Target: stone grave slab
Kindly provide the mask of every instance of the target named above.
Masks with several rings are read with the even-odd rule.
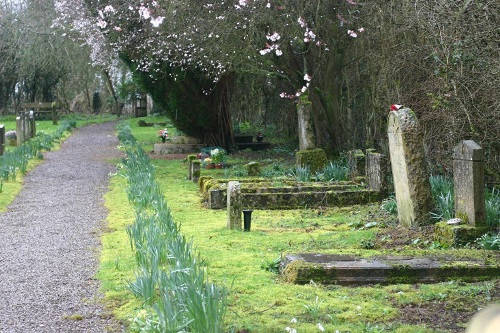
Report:
[[[355,286],[377,284],[422,283],[434,283],[446,281],[457,280],[468,282],[473,282],[499,278],[500,276],[499,261],[488,262],[478,259],[463,259],[447,257],[419,257],[391,255],[364,258],[359,256],[306,253],[302,254],[287,254],[282,261],[281,272],[287,282],[299,284],[306,284],[312,282],[324,284],[334,284],[346,286]]]
[[[164,143],[155,143],[154,146],[154,153],[159,155],[168,154],[178,154],[191,153],[198,152],[205,145],[201,144],[186,144]]]

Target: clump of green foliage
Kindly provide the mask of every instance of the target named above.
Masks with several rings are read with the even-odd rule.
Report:
[[[57,142],[63,137],[66,132],[70,132],[76,125],[76,121],[69,121],[65,120],[61,124],[55,131],[50,133],[42,132],[38,133],[35,137],[29,140],[12,150],[6,151],[0,158],[0,178],[5,181],[11,180],[15,180],[18,172],[22,174],[26,174],[29,160],[39,156],[39,153],[44,150],[50,150],[56,141]]]
[[[450,219],[454,217],[454,201],[453,182],[450,178],[440,175],[431,175],[430,179],[429,179],[431,187],[431,193],[435,208],[435,211],[431,212],[431,215],[433,219],[438,221]]]
[[[127,228],[131,246],[135,251],[137,267],[135,280],[129,284],[130,290],[143,302],[146,312],[137,317],[134,322],[142,332],[177,332],[182,331],[216,333],[222,332],[223,319],[226,308],[226,291],[214,284],[209,282],[201,259],[194,253],[191,242],[181,234],[179,225],[173,220],[159,185],[155,179],[155,169],[148,156],[136,143],[128,125],[122,124],[119,129],[119,137],[125,147],[127,158],[123,159],[124,175],[128,181],[127,191],[129,202],[133,205],[136,216],[135,223]]]

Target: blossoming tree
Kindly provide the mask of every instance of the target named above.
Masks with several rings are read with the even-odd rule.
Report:
[[[121,55],[151,93],[156,101],[161,103],[176,114],[177,119],[184,117],[184,128],[181,121],[177,124],[185,131],[198,136],[202,132],[211,134],[214,141],[228,143],[227,138],[231,136],[231,117],[226,103],[234,73],[252,73],[287,82],[289,87],[279,95],[285,99],[294,100],[307,93],[313,104],[313,117],[316,124],[322,124],[320,117],[327,118],[329,126],[335,126],[335,108],[328,80],[334,80],[343,60],[343,44],[364,31],[355,27],[356,12],[359,5],[351,0],[326,1],[286,0],[278,1],[266,0],[202,1],[197,0],[175,1],[159,1],[151,0],[136,2],[117,0],[82,1],[78,0],[57,0],[63,23],[82,33],[87,43],[93,47],[97,62],[109,58],[101,51],[107,48]],[[199,121],[209,119],[204,124]],[[316,131],[323,129],[318,125]]]

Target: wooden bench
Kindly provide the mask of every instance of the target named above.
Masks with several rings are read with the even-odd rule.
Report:
[[[23,103],[21,104],[21,108],[26,112],[33,110],[33,111],[36,117],[37,114],[47,113],[51,113],[52,117],[53,125],[57,125],[58,120],[56,103],[54,102],[40,102],[36,103]]]

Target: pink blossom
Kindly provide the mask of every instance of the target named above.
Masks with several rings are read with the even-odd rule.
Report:
[[[142,5],[139,9],[139,13],[140,17],[141,17],[147,20],[148,19],[151,17],[150,10],[147,8],[143,6]]]
[[[155,18],[152,17],[150,21],[153,26],[154,27],[156,28],[160,26],[162,23],[164,19],[164,17],[160,16]]]
[[[358,32],[361,33],[365,32],[365,29],[362,27],[358,29]]]
[[[108,5],[104,8],[104,13],[115,13],[115,9],[112,7],[114,6]]]
[[[304,80],[309,82],[310,80],[311,82],[312,77],[308,74],[306,73],[304,76]]]
[[[299,17],[298,21],[299,25],[303,28],[307,28],[305,27],[307,26],[305,21],[304,18],[300,17]]]
[[[274,41],[278,41],[281,37],[277,32],[275,32],[271,35],[266,35],[266,37],[269,41],[270,40],[274,42]]]
[[[354,38],[358,37],[357,36],[357,33],[356,32],[352,30],[348,30],[347,32],[349,36],[350,36]]]

